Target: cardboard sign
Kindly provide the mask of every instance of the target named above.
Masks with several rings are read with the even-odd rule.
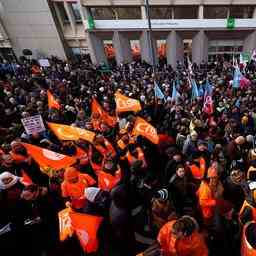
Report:
[[[21,119],[22,124],[23,124],[25,130],[28,135],[32,134],[39,133],[46,130],[42,119],[41,115],[34,115],[36,116],[32,116],[25,118]]]
[[[39,59],[38,61],[41,67],[50,67],[51,66],[48,59]]]

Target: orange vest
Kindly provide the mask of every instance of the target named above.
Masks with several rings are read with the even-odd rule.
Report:
[[[198,190],[196,194],[197,194],[198,198],[199,206],[200,208],[204,219],[208,219],[212,217],[213,217],[214,212],[214,208],[216,204],[216,201],[208,184],[204,181],[202,181]]]
[[[247,230],[250,225],[256,225],[256,222],[254,221],[250,222],[248,222],[243,228],[242,240],[241,247],[241,256],[255,256],[256,254],[256,249],[252,247],[248,240],[247,239]]]
[[[240,219],[242,214],[246,207],[249,207],[252,211],[253,222],[254,221],[256,221],[256,208],[251,206],[249,203],[245,200],[243,204],[239,213],[239,221]]]
[[[99,171],[98,174],[98,187],[103,190],[106,191],[111,191],[117,184],[121,179],[121,170],[117,170],[114,176],[110,174],[103,171]]]
[[[199,160],[199,165],[200,165],[199,167],[195,164],[190,165],[190,169],[192,174],[194,178],[198,180],[202,180],[204,177],[206,169],[206,163],[203,157],[200,157]]]
[[[180,239],[176,239],[172,234],[171,229],[172,231],[172,227],[176,221],[171,221],[167,223],[161,228],[159,233],[157,239],[160,245],[163,250],[164,256],[188,256],[186,255],[193,256],[208,256],[208,250],[201,234],[200,234],[196,231],[192,233],[189,237],[185,237]]]

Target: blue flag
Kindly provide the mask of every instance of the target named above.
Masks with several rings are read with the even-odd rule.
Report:
[[[234,73],[233,82],[232,87],[235,88],[239,88],[240,84],[240,81],[242,77],[242,75],[238,67],[236,67]]]
[[[211,83],[210,85],[208,78],[206,81],[205,91],[205,95],[212,95],[213,89]]]
[[[202,83],[199,87],[198,94],[199,92],[199,97],[205,96],[204,95],[204,89]]]
[[[180,95],[176,88],[176,83],[177,82],[173,81],[172,95],[172,99],[173,101],[177,99],[179,96],[180,98]]]
[[[195,80],[193,78],[191,82],[192,86],[192,100],[198,98],[199,97],[199,93],[197,85]]]
[[[163,100],[161,99],[165,99],[165,97],[163,93],[155,81],[154,91],[156,99],[157,98]]]

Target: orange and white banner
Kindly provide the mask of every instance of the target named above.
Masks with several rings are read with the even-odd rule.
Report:
[[[58,170],[63,169],[70,166],[76,162],[76,158],[57,153],[53,151],[26,143],[22,143],[25,147],[27,149],[28,155],[30,155],[39,165],[42,169],[51,168],[55,170]]]
[[[144,137],[145,137],[153,143],[156,144],[160,143],[159,142],[159,136],[158,136],[156,128],[143,119],[139,117],[137,117],[133,130],[132,134],[136,136],[140,135]]]
[[[58,101],[57,101],[49,90],[47,90],[48,101],[48,105],[49,109],[58,109],[58,111],[61,107]]]
[[[67,238],[72,236],[74,231],[73,230],[71,223],[71,219],[69,213],[70,215],[71,210],[70,208],[66,208],[58,213],[59,223],[59,235],[60,241],[63,241],[67,239]]]
[[[75,212],[70,212],[69,217],[70,215],[72,227],[76,234],[85,253],[92,253],[97,251],[98,249],[98,244],[97,233],[100,225],[103,219],[102,217],[95,216],[86,214],[82,214]]]
[[[141,106],[139,101],[135,99],[130,98],[121,94],[120,92],[116,92],[115,94],[116,110],[118,112],[126,112],[130,111],[137,112],[141,110]]]
[[[102,118],[102,121],[106,122],[109,126],[114,127],[115,127],[116,123],[117,122],[116,117],[113,117],[111,116],[105,111],[103,109],[100,105],[95,98],[93,98],[91,107],[92,115],[92,119],[94,119],[93,116],[94,114],[98,114],[100,118],[101,120]]]
[[[95,133],[88,130],[83,129],[66,125],[59,124],[53,123],[48,123],[48,125],[50,128],[58,138],[58,139],[63,140],[77,140],[82,139],[87,141],[91,143],[94,141]]]

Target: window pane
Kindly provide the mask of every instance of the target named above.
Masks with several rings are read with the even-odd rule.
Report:
[[[154,6],[150,7],[150,17],[153,19],[171,19],[172,17],[172,8],[167,6],[165,7],[157,7]]]
[[[228,11],[228,7],[224,6],[205,6],[204,9],[204,18],[209,19],[223,19],[227,18]]]
[[[95,18],[93,19],[100,20],[110,20],[115,19],[115,13],[113,9],[114,8],[108,7],[97,7],[95,8],[90,8],[90,11],[91,15]]]
[[[71,7],[75,18],[76,22],[81,22],[82,20],[80,13],[78,4],[76,3],[71,3]]]
[[[118,19],[141,19],[141,8],[139,7],[116,7],[115,9],[117,13]]]
[[[251,6],[231,6],[230,9],[230,16],[236,18],[252,18],[253,14],[253,9],[255,9]]]
[[[197,19],[198,15],[198,7],[196,6],[178,6],[174,7],[174,18],[177,19]]]
[[[62,2],[56,2],[56,5],[60,14],[62,21],[62,22],[66,23],[70,23],[69,22],[68,16],[64,7],[64,3]]]

